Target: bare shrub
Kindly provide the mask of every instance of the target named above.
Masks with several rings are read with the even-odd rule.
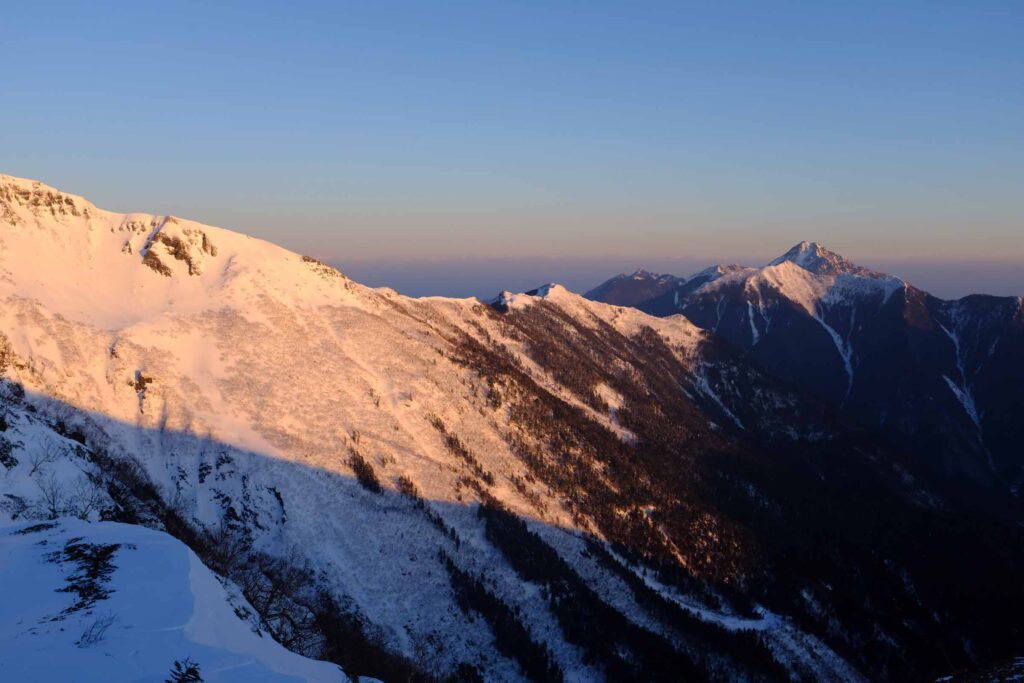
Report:
[[[29,472],[29,476],[33,476],[44,471],[46,465],[54,463],[59,459],[61,454],[59,450],[53,443],[47,442],[44,446],[38,448],[29,456],[28,460],[30,467]]]
[[[89,479],[83,476],[76,481],[67,499],[65,506],[65,514],[69,514],[82,519],[88,519],[92,513],[100,511],[106,499],[102,493],[97,489]]]
[[[75,643],[78,648],[86,648],[101,642],[104,638],[108,629],[116,622],[118,618],[116,614],[109,612],[98,617],[85,629],[80,637]]]
[[[13,444],[7,439],[3,437],[0,437],[0,465],[2,465],[9,470],[12,469],[18,465],[18,460],[13,454]]]
[[[301,564],[296,558],[284,559],[261,554],[255,554],[249,557],[245,565],[234,573],[233,578],[238,584],[243,594],[260,616],[260,623],[276,640],[289,649],[307,656],[315,656],[323,646],[322,636],[316,625],[316,612],[309,603],[308,589],[313,579],[313,572]]]
[[[222,525],[209,532],[207,541],[204,545],[207,552],[204,559],[209,566],[222,575],[233,576],[246,562],[251,551],[252,545],[250,538],[245,534],[227,525]]]
[[[63,485],[54,474],[50,473],[49,475],[36,481],[40,494],[38,505],[40,515],[48,519],[54,519],[64,514],[67,496]]]

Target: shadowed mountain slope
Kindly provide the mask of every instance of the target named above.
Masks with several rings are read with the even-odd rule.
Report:
[[[1015,573],[1023,546],[1012,508],[995,499],[982,504],[934,479],[916,460],[844,420],[828,402],[764,372],[735,346],[679,317],[660,318],[584,299],[556,285],[500,297],[492,307],[475,300],[413,299],[361,286],[331,268],[255,239],[171,217],[113,214],[37,183],[4,177],[0,183],[0,370],[3,376],[3,514],[15,519],[70,515],[130,521],[165,529],[185,541],[250,601],[263,628],[296,652],[340,663],[348,673],[392,678],[522,680],[776,680],[905,679],[1009,657],[1021,634],[1013,619],[1024,603]]]
[[[630,275],[623,273],[612,278],[584,294],[585,298],[615,305],[626,306],[634,306],[642,302],[656,297],[667,290],[682,284],[684,280],[671,275],[663,275],[649,272],[639,269]]]
[[[936,470],[1007,490],[1019,490],[1024,474],[1024,426],[1017,418],[1024,406],[1024,298],[974,295],[951,301],[938,299],[902,280],[861,267],[815,243],[803,242],[761,269],[719,265],[635,306],[654,315],[665,316],[681,313],[698,326],[719,335],[746,352],[753,363],[775,377],[807,389],[860,424],[913,451]]]

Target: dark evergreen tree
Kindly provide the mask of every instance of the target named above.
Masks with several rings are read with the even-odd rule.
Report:
[[[183,661],[175,661],[169,678],[165,679],[165,683],[200,683],[204,680],[201,676],[198,664],[186,657]]]

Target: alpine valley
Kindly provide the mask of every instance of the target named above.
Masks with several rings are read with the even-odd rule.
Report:
[[[172,216],[114,213],[35,181],[0,177],[0,680],[158,681],[193,669],[205,681],[333,681],[371,677],[387,681],[913,681],[1007,669],[1024,650],[1024,509],[1019,498],[1024,462],[1024,307],[1021,299],[978,296],[943,302],[894,277],[861,268],[813,243],[803,243],[762,269],[722,265],[687,279],[638,273],[613,279],[584,298],[555,284],[493,299],[412,298],[360,285],[329,265],[247,236]]]

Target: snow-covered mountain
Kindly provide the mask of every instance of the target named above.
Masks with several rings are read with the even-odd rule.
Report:
[[[792,248],[784,254],[771,262],[768,266],[777,266],[787,263],[792,263],[809,272],[822,276],[846,274],[861,275],[867,277],[878,277],[882,275],[852,263],[840,255],[827,249],[815,242],[803,241]]]
[[[39,183],[0,175],[0,513],[6,522],[70,516],[140,524],[175,535],[252,606],[251,622],[296,653],[341,664],[346,673],[395,680],[745,680],[889,678],[1006,658],[1022,634],[1007,618],[1024,604],[1019,582],[1003,574],[1001,561],[1024,553],[1020,530],[1000,507],[948,525],[959,504],[900,453],[841,422],[827,403],[770,377],[730,343],[678,316],[661,318],[585,299],[553,284],[526,294],[504,293],[493,306],[473,299],[414,299],[362,286],[328,266],[244,235],[169,216],[113,213]],[[957,564],[965,554],[979,563],[966,572]],[[874,534],[884,526],[887,541],[878,548]]]
[[[1024,478],[1024,426],[1015,417],[1024,406],[1024,300],[1019,297],[970,296],[956,301],[942,301],[893,276],[863,268],[813,242],[802,242],[763,268],[720,266],[693,277],[671,289],[635,306],[660,317],[681,313],[700,327],[725,338],[748,353],[757,366],[779,378],[810,390],[859,423],[887,435],[944,471],[960,473],[985,484],[1018,488]]]
[[[608,280],[584,294],[585,298],[615,305],[624,306],[633,306],[647,300],[654,298],[668,289],[683,283],[684,280],[671,275],[651,273],[641,268],[629,275],[622,273]]]

